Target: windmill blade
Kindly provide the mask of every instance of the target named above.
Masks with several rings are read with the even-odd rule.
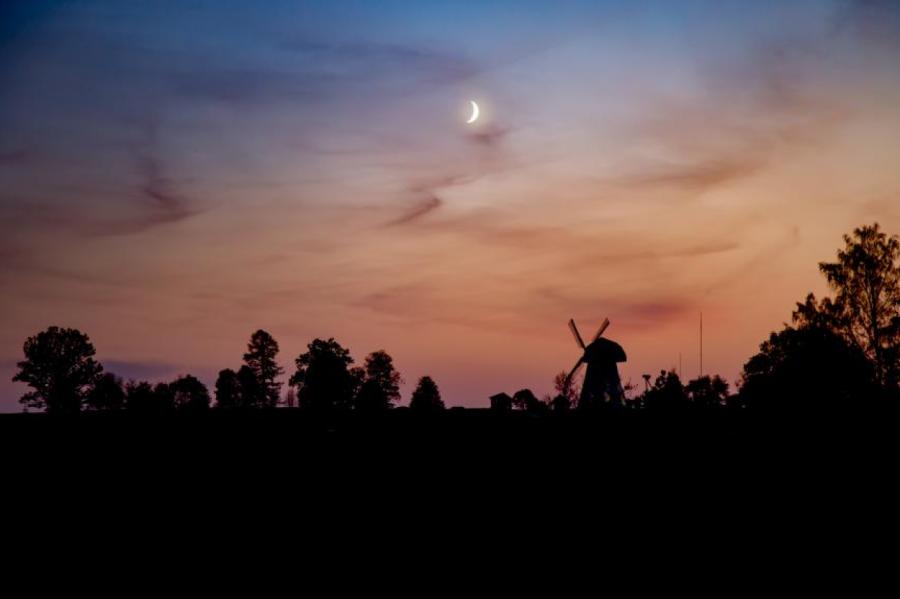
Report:
[[[574,319],[569,319],[568,325],[575,339],[577,344],[583,349],[586,347],[584,342],[578,331],[574,321]]]
[[[609,318],[605,318],[597,332],[591,341],[595,341],[603,334],[610,324]]]
[[[583,363],[580,359],[576,364],[571,370],[568,374],[565,380],[567,385],[572,378],[576,373],[580,367]]]

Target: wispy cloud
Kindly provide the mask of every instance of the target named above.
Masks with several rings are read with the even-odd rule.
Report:
[[[446,175],[437,177],[431,177],[411,183],[405,195],[411,198],[411,206],[407,208],[398,216],[384,223],[384,227],[393,227],[412,223],[439,209],[444,203],[437,193],[441,190],[473,181],[478,175]]]
[[[714,158],[693,163],[677,165],[654,165],[642,172],[632,175],[626,175],[619,178],[618,182],[627,186],[655,186],[681,188],[692,191],[701,191],[722,184],[743,178],[759,171],[762,165],[758,158],[751,155],[743,161],[728,161]]]
[[[423,217],[439,208],[444,203],[441,199],[435,195],[431,195],[430,197],[426,197],[408,211],[394,219],[385,223],[385,226],[395,226],[407,224]]]
[[[492,147],[499,145],[510,132],[511,127],[491,124],[482,128],[474,130],[468,133],[467,137],[474,142],[483,146]]]

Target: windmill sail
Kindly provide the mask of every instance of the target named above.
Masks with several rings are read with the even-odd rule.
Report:
[[[584,342],[578,331],[574,321],[574,319],[569,319],[568,325],[575,339],[577,344],[583,349],[586,347]]]
[[[600,327],[591,341],[596,341],[605,331],[608,327],[610,323],[609,319],[605,318]]]

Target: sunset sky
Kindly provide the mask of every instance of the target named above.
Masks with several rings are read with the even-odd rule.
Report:
[[[550,391],[553,374],[571,367],[580,354],[565,325],[574,316],[586,337],[608,316],[612,323],[606,335],[622,344],[630,357],[621,374],[642,387],[641,374],[677,366],[681,352],[685,377],[698,374],[698,320],[704,318],[704,369],[734,381],[743,363],[807,292],[826,290],[816,262],[833,259],[843,233],[876,220],[889,232],[900,233],[900,1],[535,2],[181,1],[174,2],[8,1],[0,9],[0,411],[16,411],[25,386],[10,382],[25,338],[55,323],[87,332],[106,368],[127,378],[165,379],[191,372],[211,386],[219,369],[238,366],[251,332],[264,327],[280,342],[285,370],[314,337],[336,337],[359,361],[372,350],[387,349],[406,380],[403,403],[420,375],[432,375],[449,405],[485,406],[490,394],[530,387],[539,395]],[[483,117],[467,126],[470,99],[479,102]]]

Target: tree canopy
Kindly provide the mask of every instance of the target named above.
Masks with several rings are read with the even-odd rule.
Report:
[[[191,375],[184,375],[169,384],[172,394],[172,400],[175,408],[179,410],[188,411],[200,411],[208,409],[210,404],[210,397],[207,387],[198,379]]]
[[[355,391],[358,386],[358,379],[350,372],[349,367],[354,361],[349,352],[333,339],[328,340],[316,339],[309,343],[306,351],[295,360],[296,370],[290,379],[290,384],[298,388],[297,398],[299,407],[313,410],[348,409],[352,407]]]
[[[52,326],[25,341],[23,349],[26,358],[17,364],[19,370],[12,380],[26,383],[33,389],[20,399],[20,403],[29,408],[44,409],[48,412],[59,413],[69,413],[81,411],[83,398],[102,372],[102,366],[94,359],[95,349],[87,335],[75,329]]]
[[[395,402],[399,401],[400,397],[399,385],[403,382],[400,374],[394,367],[392,357],[383,350],[378,350],[368,355],[365,361],[363,381],[356,394],[355,407],[360,410],[367,411],[377,411],[391,408]]]
[[[802,327],[814,326],[837,333],[848,343],[863,352],[872,364],[876,381],[882,386],[896,388],[900,382],[900,239],[895,235],[887,236],[877,223],[855,229],[852,234],[843,236],[845,247],[837,252],[837,262],[820,262],[819,267],[835,294],[834,299],[826,298],[818,302],[812,293],[802,303],[798,303],[794,316],[795,322]]]

